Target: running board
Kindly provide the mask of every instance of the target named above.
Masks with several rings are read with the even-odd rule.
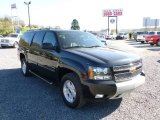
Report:
[[[28,71],[37,77],[41,79],[47,83],[51,85],[54,83],[52,82],[50,82],[43,78],[38,75],[30,70]]]

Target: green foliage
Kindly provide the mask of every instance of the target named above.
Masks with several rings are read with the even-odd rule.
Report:
[[[22,34],[30,29],[28,28],[30,27],[21,26],[20,29]]]
[[[80,30],[80,27],[78,21],[75,19],[74,18],[71,24],[71,29],[74,30]]]
[[[0,18],[0,34],[5,35],[6,35],[13,32],[13,28],[11,19],[6,17],[4,18]]]

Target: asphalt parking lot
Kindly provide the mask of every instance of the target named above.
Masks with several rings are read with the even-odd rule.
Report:
[[[132,120],[159,120],[160,118],[160,71],[160,47],[154,46],[153,47],[148,44],[144,44],[138,43],[133,40],[108,40],[108,47],[109,47],[126,51],[136,54],[140,55],[143,59],[143,68],[145,72],[146,76],[146,83],[142,86],[134,91],[128,96],[127,96],[122,99],[111,100],[102,102],[97,102],[89,103],[85,106],[79,109],[71,109],[65,106],[63,102],[60,94],[59,87],[53,86],[55,85],[50,85],[39,79],[33,76],[26,78],[21,73],[20,67],[20,63],[17,57],[17,52],[16,48],[6,48],[4,49],[0,48],[0,120],[62,120],[95,120],[99,119],[110,120]]]

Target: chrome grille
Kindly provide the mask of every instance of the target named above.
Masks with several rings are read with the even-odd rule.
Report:
[[[134,77],[138,75],[142,72],[142,68],[140,68],[135,71],[137,72],[131,73],[132,72],[127,72],[116,74],[114,76],[116,81],[118,82],[130,80]]]
[[[113,67],[113,71],[116,72],[123,71],[130,70],[131,67],[135,67],[138,68],[142,67],[142,62],[140,61],[138,62],[136,62],[124,65],[120,66],[115,66]]]
[[[5,43],[9,43],[9,40],[5,39],[1,39],[1,42]]]
[[[115,81],[118,82],[130,80],[132,80],[130,79],[137,75],[141,73],[142,71],[142,62],[140,61],[138,61],[130,64],[126,64],[121,66],[114,66],[113,69],[114,73]]]

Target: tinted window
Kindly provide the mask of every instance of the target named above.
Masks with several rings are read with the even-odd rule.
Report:
[[[38,31],[37,33],[36,31],[35,37],[34,35],[32,46],[39,46],[40,47],[42,43],[43,38],[45,33],[45,31]]]
[[[160,32],[157,32],[158,35],[160,35]]]
[[[9,34],[8,37],[10,37],[17,38],[18,36],[18,34]]]
[[[149,35],[154,35],[156,33],[154,32],[149,32]]]
[[[35,32],[25,32],[22,37],[23,40],[29,44],[31,43],[33,37]]]
[[[56,44],[56,38],[54,34],[55,33],[49,32],[48,31],[45,35],[43,42],[44,43],[52,43],[53,46],[57,45]]]

